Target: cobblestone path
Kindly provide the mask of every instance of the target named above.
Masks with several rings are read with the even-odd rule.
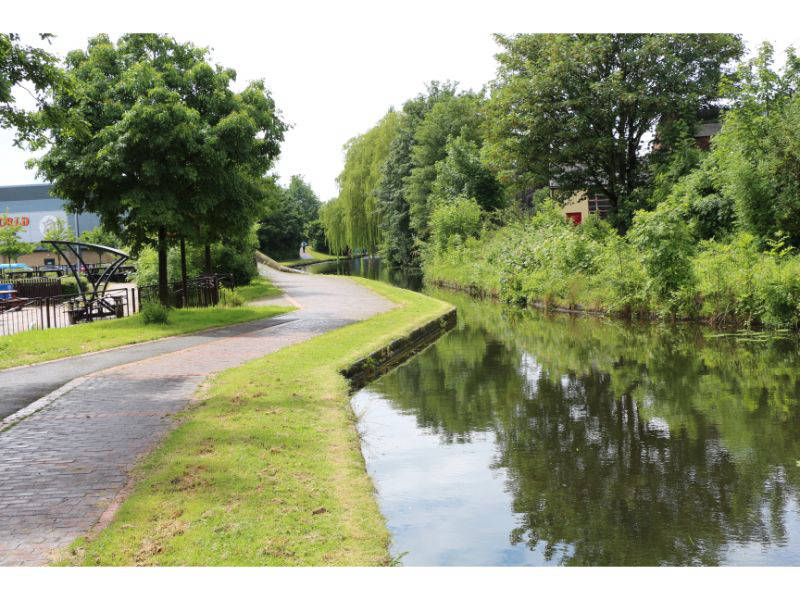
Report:
[[[279,272],[259,266],[277,284],[302,308],[285,316],[279,324],[263,322],[259,329],[249,329],[193,346],[117,366],[71,381],[48,396],[45,406],[0,434],[0,565],[34,565],[47,563],[53,552],[109,518],[128,480],[128,471],[140,457],[154,447],[174,423],[169,416],[184,408],[207,376],[312,337],[392,308],[392,303],[353,282],[340,278]],[[15,370],[17,376],[25,377],[25,368]]]

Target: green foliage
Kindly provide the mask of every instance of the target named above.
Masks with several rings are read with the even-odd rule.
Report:
[[[441,203],[434,209],[430,219],[431,240],[435,248],[440,251],[451,245],[457,245],[463,243],[467,238],[476,236],[480,230],[481,209],[475,199],[462,196],[459,196],[451,200]]]
[[[236,72],[208,64],[208,50],[156,34],[131,34],[122,36],[115,46],[105,34],[91,39],[86,50],[76,50],[67,55],[65,75],[68,84],[56,90],[46,112],[62,115],[50,123],[50,148],[45,155],[34,161],[41,175],[53,182],[53,194],[65,199],[70,210],[98,213],[105,228],[117,235],[136,252],[144,246],[171,237],[206,243],[244,236],[261,210],[264,194],[261,178],[277,157],[286,126],[279,117],[263,81],[252,82],[238,94],[231,90]]]
[[[773,50],[769,44],[764,44],[755,58],[741,64],[735,76],[726,81],[725,90],[733,99],[733,108],[725,114],[723,129],[714,141],[714,158],[721,171],[720,186],[724,194],[734,202],[740,223],[763,241],[786,234],[793,245],[800,246],[800,137],[800,97],[795,93],[800,85],[800,60],[791,49],[787,52],[786,64],[781,74],[772,70]]]
[[[37,142],[36,120],[32,114],[16,106],[14,94],[20,89],[24,89],[35,101],[38,107],[44,106],[49,90],[63,82],[57,64],[57,58],[42,49],[21,44],[19,33],[0,33],[0,129],[14,128],[18,131],[15,143],[19,145],[24,141]],[[38,34],[41,40],[48,40],[53,34]]]
[[[404,105],[398,130],[390,146],[382,171],[381,179],[376,191],[383,234],[380,254],[387,264],[402,270],[414,270],[419,262],[419,256],[414,246],[414,237],[410,222],[410,209],[406,194],[406,181],[410,175],[413,167],[412,150],[414,146],[416,129],[435,103],[454,94],[455,86],[449,83],[441,85],[437,82],[432,82],[427,87],[427,93],[407,101]]]
[[[244,298],[235,290],[223,287],[219,291],[219,302],[222,306],[229,307],[237,307],[244,304]]]
[[[311,247],[320,252],[325,253],[329,251],[327,239],[325,235],[325,231],[321,219],[318,218],[307,223],[305,227],[304,236],[309,243]]]
[[[157,302],[145,302],[141,308],[140,314],[142,323],[146,325],[156,324],[157,325],[169,323],[169,308]]]
[[[141,249],[135,261],[136,271],[133,276],[138,287],[158,285],[158,252],[153,248],[148,246]],[[181,272],[179,248],[173,247],[168,250],[167,259],[167,265],[168,281],[172,282],[179,281]],[[197,277],[202,273],[200,250],[188,245],[187,250],[187,277],[192,278]]]
[[[77,282],[75,276],[69,275],[59,277],[61,284],[62,295],[76,295],[80,293],[80,290]],[[81,285],[85,291],[91,291],[92,286],[86,277],[82,275],[78,275]]]
[[[482,96],[471,92],[459,94],[448,94],[437,100],[419,123],[414,132],[414,143],[411,149],[412,168],[404,183],[404,195],[409,207],[409,225],[417,240],[426,241],[429,234],[429,222],[434,203],[432,195],[435,180],[441,175],[440,194],[448,193],[448,184],[456,184],[456,194],[469,192],[464,181],[457,181],[456,171],[470,161],[464,155],[473,150],[477,153],[477,145],[481,140],[480,136]],[[450,162],[437,168],[437,164],[448,157],[448,148],[453,151]],[[457,137],[460,141],[448,146]],[[482,182],[474,182],[478,188]]]
[[[669,205],[662,205],[654,211],[638,211],[635,215],[632,228],[628,232],[627,237],[642,256],[649,278],[650,290],[658,299],[670,302],[677,300],[677,291],[683,293],[694,285],[694,277],[691,260],[695,250],[694,240],[684,220],[678,212],[670,209]]]
[[[8,220],[7,216],[0,214],[0,257],[4,257],[7,262],[15,262],[19,256],[30,253],[35,249],[36,245],[22,241],[19,236],[24,227],[20,225],[12,225],[5,222]]]
[[[436,175],[431,191],[430,202],[434,208],[439,204],[447,202],[459,196],[473,197],[483,211],[489,211],[501,208],[504,204],[503,192],[497,180],[483,163],[480,156],[480,148],[476,142],[466,138],[463,133],[457,137],[448,139],[445,158],[435,164]]]
[[[122,243],[118,236],[111,232],[101,225],[92,229],[81,233],[79,241],[108,247],[117,249],[121,249]],[[98,255],[99,262],[103,262],[104,252],[99,252]]]
[[[744,48],[739,36],[724,34],[521,34],[514,36],[495,36],[504,51],[497,56],[499,66],[497,83],[488,106],[488,137],[487,160],[496,170],[501,181],[515,192],[525,192],[556,181],[566,192],[590,189],[604,192],[610,200],[613,213],[624,207],[623,214],[631,214],[637,206],[623,206],[641,197],[634,192],[647,184],[648,174],[641,150],[646,133],[654,133],[660,124],[681,120],[691,128],[696,123],[700,108],[714,104],[718,95],[718,85],[725,63],[739,56]]]
[[[300,245],[307,237],[307,227],[319,217],[321,207],[318,198],[311,188],[298,174],[291,178],[288,188],[284,188],[271,181],[269,199],[257,231],[260,251],[277,260],[288,258],[297,258]]]
[[[44,239],[56,241],[76,241],[76,236],[72,229],[65,219],[61,217],[57,217],[47,228],[44,233]]]
[[[378,209],[376,192],[382,173],[382,169],[392,141],[397,131],[401,118],[398,112],[390,111],[371,129],[363,135],[351,139],[345,146],[345,164],[342,172],[337,179],[340,191],[337,200],[343,221],[346,244],[349,248],[372,251],[376,250],[381,240],[380,215]]]

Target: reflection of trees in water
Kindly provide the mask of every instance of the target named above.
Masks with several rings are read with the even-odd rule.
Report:
[[[304,267],[307,272],[322,274],[334,274],[358,276],[381,281],[409,289],[421,289],[422,276],[419,270],[411,269],[404,271],[394,271],[383,268],[379,258],[359,258],[357,259],[345,259],[314,264]]]
[[[437,431],[446,443],[469,440],[471,432],[493,430],[498,448],[496,467],[505,469],[519,525],[511,534],[512,543],[543,544],[548,558],[570,564],[714,564],[723,560],[730,542],[786,543],[785,510],[790,498],[798,498],[797,461],[800,456],[799,408],[800,374],[797,346],[785,341],[756,345],[725,339],[704,339],[705,330],[690,327],[642,326],[584,318],[546,318],[534,312],[508,312],[500,306],[447,294],[446,299],[459,306],[460,326],[414,360],[382,379],[377,386],[398,409],[415,415],[420,426]]]

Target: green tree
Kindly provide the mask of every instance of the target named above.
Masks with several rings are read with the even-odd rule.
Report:
[[[495,36],[504,51],[498,54],[499,70],[488,107],[488,159],[502,182],[521,193],[555,181],[566,191],[592,190],[607,195],[611,205],[611,215],[623,229],[636,207],[636,189],[648,185],[648,172],[643,158],[646,137],[671,128],[677,120],[693,128],[703,109],[717,103],[719,83],[728,62],[740,56],[744,48],[740,36],[728,34],[522,34],[514,36]]]
[[[773,47],[766,43],[753,58],[742,63],[735,74],[725,80],[724,90],[733,100],[733,107],[725,114],[722,131],[714,138],[713,160],[719,171],[718,186],[721,194],[733,202],[741,225],[761,239],[763,243],[786,235],[793,246],[800,247],[800,132],[800,60],[791,48],[787,51],[786,62],[781,73],[773,69]]]
[[[301,214],[304,226],[318,218],[320,205],[321,204],[318,197],[309,184],[306,183],[301,175],[293,175],[290,180],[290,183],[286,190],[287,197],[291,203],[297,207]]]
[[[375,126],[366,133],[350,140],[345,146],[345,164],[342,172],[337,179],[339,186],[339,200],[344,219],[348,246],[372,252],[376,250],[381,240],[381,221],[376,190],[381,179],[383,166],[400,121],[400,115],[391,109]]]
[[[258,225],[257,235],[261,251],[276,259],[297,258],[300,245],[304,237],[305,214],[297,193],[300,188],[295,184],[294,195],[271,179],[267,179],[264,186],[267,191],[266,207]]]
[[[7,222],[8,218],[4,215],[0,215],[0,256],[4,256],[7,262],[16,262],[19,256],[30,253],[34,250],[36,245],[22,241],[19,236],[24,227],[20,225],[13,225]]]
[[[446,157],[435,165],[436,175],[431,192],[431,203],[434,208],[459,196],[473,197],[482,210],[489,211],[500,208],[504,205],[503,191],[499,183],[491,171],[481,161],[479,144],[462,135],[450,139],[446,146]]]
[[[62,217],[58,217],[50,223],[44,232],[44,239],[59,241],[75,241],[76,237],[74,232],[66,220]]]
[[[35,136],[34,118],[31,113],[21,109],[16,105],[14,94],[16,87],[22,88],[30,94],[39,107],[44,107],[48,92],[61,81],[56,57],[42,49],[22,44],[18,33],[0,33],[0,128],[17,128],[17,144],[24,140],[32,141]],[[52,34],[39,34],[40,40],[48,40]]]
[[[461,94],[446,95],[433,104],[414,132],[414,144],[412,150],[412,160],[413,166],[409,175],[406,179],[404,192],[409,206],[410,226],[418,241],[426,241],[429,235],[429,221],[433,206],[431,195],[437,175],[437,163],[446,159],[448,152],[448,144],[452,139],[459,138],[465,143],[482,144],[480,129],[482,122],[481,108],[483,100],[480,95],[470,92]]]
[[[237,95],[230,88],[236,72],[207,64],[208,50],[156,34],[132,34],[121,37],[116,46],[104,34],[91,39],[86,51],[71,51],[66,60],[67,85],[56,93],[51,108],[65,117],[50,125],[51,149],[36,162],[40,173],[53,183],[53,192],[66,200],[72,210],[98,213],[104,226],[137,251],[144,245],[155,244],[159,255],[159,298],[168,303],[167,250],[171,241],[188,238],[210,243],[232,235],[246,235],[264,200],[260,180],[277,156],[285,127],[263,82],[253,82]]]
[[[382,231],[381,256],[390,266],[406,270],[413,270],[419,267],[419,260],[413,242],[413,234],[410,223],[410,208],[405,192],[405,183],[413,168],[412,150],[414,146],[416,129],[435,103],[444,98],[452,96],[455,92],[455,85],[448,82],[442,85],[434,81],[427,85],[426,94],[421,94],[404,104],[398,129],[391,143],[382,169],[381,178],[375,192],[378,203]]]
[[[118,236],[111,232],[101,225],[93,229],[82,232],[79,237],[79,241],[87,243],[99,245],[119,249],[122,244]],[[98,251],[98,259],[101,264],[104,255],[103,251]]]
[[[347,232],[342,208],[342,204],[338,198],[334,198],[321,205],[320,212],[320,220],[322,224],[330,251],[337,255],[342,255],[347,254],[349,248],[347,239]]]

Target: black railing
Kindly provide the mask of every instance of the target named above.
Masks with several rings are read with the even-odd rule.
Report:
[[[14,297],[0,289],[0,336],[32,330],[59,328],[91,321],[130,316],[140,311],[143,303],[159,301],[158,286],[144,286],[139,288],[133,287],[122,287],[104,292],[87,305],[80,294],[63,295],[41,298],[27,298],[18,293]],[[206,307],[216,305],[219,301],[219,288],[224,285],[232,285],[231,275],[214,275],[189,279],[185,295],[181,282],[171,283],[169,287],[170,305],[174,307]],[[18,282],[14,282],[15,290]]]
[[[121,288],[107,292],[87,306],[81,295],[76,294],[39,298],[27,298],[21,297],[0,299],[0,336],[18,333],[25,331],[61,328],[80,323],[110,318],[120,318],[134,314],[138,308],[134,288]]]
[[[216,305],[219,301],[219,288],[223,286],[231,286],[233,281],[232,274],[214,274],[195,278],[187,280],[186,294],[184,295],[182,282],[178,281],[170,283],[168,287],[168,305],[176,308],[189,307],[206,307]],[[159,302],[159,290],[157,285],[138,287],[138,302],[143,302]]]

